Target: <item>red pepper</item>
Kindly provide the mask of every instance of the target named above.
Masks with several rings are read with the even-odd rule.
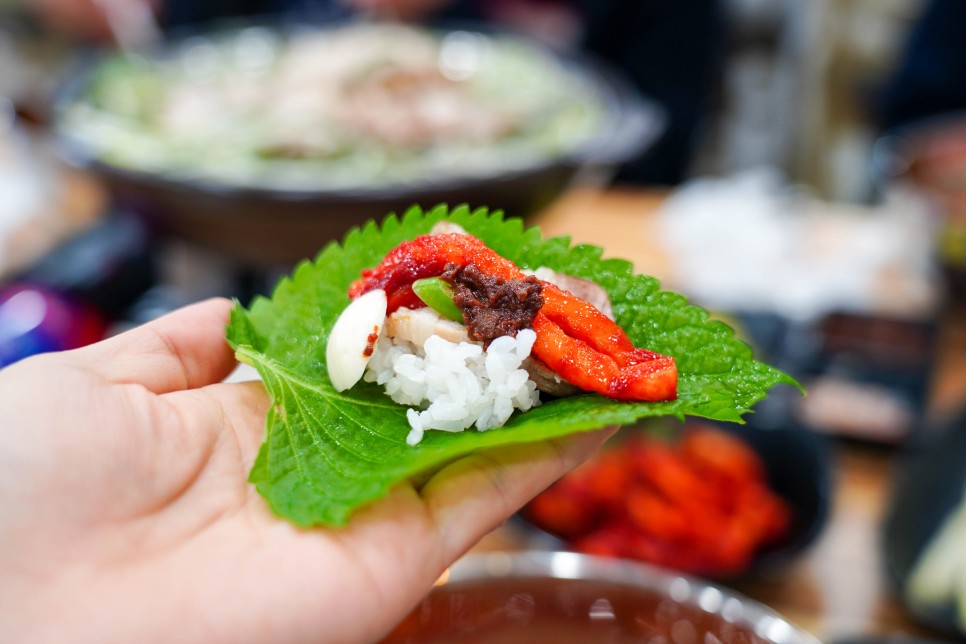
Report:
[[[790,526],[791,513],[785,502],[768,488],[762,464],[756,453],[739,439],[723,431],[707,427],[692,427],[674,444],[650,438],[623,441],[617,449],[604,451],[538,496],[523,512],[532,522],[570,541],[575,550],[596,554],[636,558],[693,573],[711,575],[733,575],[744,569],[762,546],[780,538]]]

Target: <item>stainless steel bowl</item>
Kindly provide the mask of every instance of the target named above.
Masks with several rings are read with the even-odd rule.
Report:
[[[456,563],[445,578],[385,641],[389,642],[498,641],[509,644],[515,641],[620,642],[649,641],[682,641],[759,642],[778,644],[818,644],[818,640],[762,604],[706,582],[641,563],[563,552],[528,551],[513,553],[503,552],[469,556]]]

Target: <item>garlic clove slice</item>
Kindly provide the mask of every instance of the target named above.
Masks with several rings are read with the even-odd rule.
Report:
[[[362,377],[372,354],[372,350],[385,322],[387,310],[387,297],[384,290],[378,289],[368,292],[352,301],[337,320],[330,334],[326,348],[326,358],[329,377],[336,391],[344,391],[355,385]]]

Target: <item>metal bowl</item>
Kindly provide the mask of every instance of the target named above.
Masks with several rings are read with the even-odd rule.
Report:
[[[58,94],[54,111],[57,148],[66,161],[100,176],[117,202],[151,221],[159,231],[198,243],[251,266],[275,266],[292,263],[315,254],[328,240],[340,239],[352,227],[417,204],[427,208],[440,203],[486,206],[522,218],[549,204],[571,184],[579,172],[590,169],[607,170],[638,155],[655,142],[665,126],[663,112],[653,103],[643,98],[619,73],[583,56],[549,52],[562,65],[585,80],[602,99],[605,114],[595,136],[567,153],[546,157],[525,166],[480,176],[432,178],[407,184],[356,189],[289,189],[227,184],[214,181],[122,167],[100,157],[63,125],[64,108],[86,96],[100,63],[92,61],[73,74]],[[221,37],[243,28],[234,22],[191,36],[192,40]],[[148,57],[169,56],[188,35],[169,40]],[[298,25],[262,25],[284,36]],[[474,29],[482,38],[494,32],[488,26]]]
[[[474,555],[462,559],[449,570],[444,582],[437,586],[385,640],[389,643],[418,642],[530,642],[563,641],[574,643],[665,641],[684,642],[757,642],[779,644],[815,644],[819,641],[765,606],[730,591],[693,578],[639,563],[570,553],[544,551]]]

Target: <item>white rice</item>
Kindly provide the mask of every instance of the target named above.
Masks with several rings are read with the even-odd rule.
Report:
[[[516,338],[506,336],[495,339],[484,352],[481,344],[465,342],[453,343],[436,336],[431,336],[421,348],[408,341],[384,335],[378,340],[364,376],[365,381],[379,383],[395,402],[410,406],[407,415],[411,428],[406,442],[413,446],[421,441],[425,431],[432,429],[453,432],[460,432],[474,425],[480,431],[503,426],[515,410],[524,411],[539,404],[539,393],[521,365],[530,353],[536,336],[532,329],[518,331]]]

